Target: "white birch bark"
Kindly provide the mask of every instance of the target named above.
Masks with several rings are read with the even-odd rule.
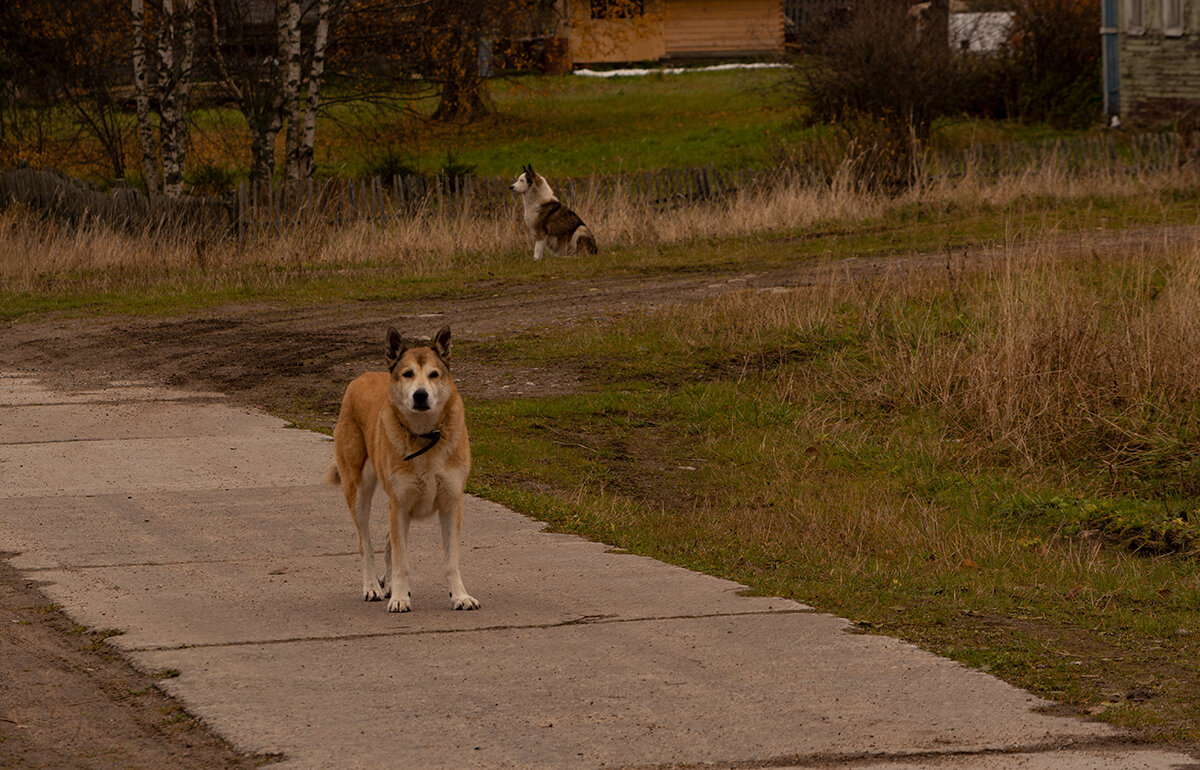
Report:
[[[182,0],[181,16],[177,19],[179,34],[180,57],[170,78],[173,100],[173,114],[169,129],[164,136],[164,193],[170,197],[182,196],[186,163],[188,131],[187,126],[191,79],[193,72],[195,49],[195,0]]]
[[[131,0],[132,30],[132,59],[136,112],[136,120],[141,148],[143,172],[148,195],[153,198],[159,194],[158,150],[152,118],[149,77],[147,65],[145,27],[145,0]]]
[[[330,6],[330,0],[319,0],[317,26],[314,34],[313,51],[307,85],[307,95],[303,121],[303,130],[298,153],[299,178],[308,178],[313,174],[313,167],[316,115],[320,102],[320,90],[323,80],[326,47],[328,43]]]
[[[175,6],[173,0],[162,0],[162,22],[159,37],[160,80],[159,78],[162,147],[163,181],[163,193],[168,197],[178,197],[182,191],[182,171],[177,165],[176,149],[180,139],[177,133],[179,120],[178,115],[179,108],[175,81],[177,73],[174,44],[177,34]]]
[[[252,153],[256,155],[253,161],[252,176],[260,182],[271,182],[274,173],[275,163],[275,150],[277,135],[282,127],[283,115],[286,61],[281,62],[278,57],[286,56],[291,32],[289,28],[290,6],[299,0],[277,0],[276,7],[277,39],[276,50],[277,56],[271,63],[272,71],[268,76],[273,86],[260,104],[262,108],[257,125],[251,127],[258,135],[252,139]]]
[[[281,96],[283,115],[287,122],[285,146],[285,175],[288,180],[299,179],[299,151],[302,132],[302,119],[300,95],[302,72],[301,43],[301,9],[299,0],[280,0],[281,25],[280,30],[280,59],[283,65],[283,76]]]

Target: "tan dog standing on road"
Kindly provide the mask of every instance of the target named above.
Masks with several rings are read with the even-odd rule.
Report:
[[[450,329],[446,325],[428,343],[406,340],[393,328],[388,329],[386,354],[389,372],[367,372],[348,385],[334,433],[336,461],[326,474],[326,484],[341,485],[357,530],[361,559],[364,601],[377,601],[389,595],[388,612],[405,612],[412,609],[407,548],[410,521],[439,515],[445,556],[445,573],[454,609],[475,610],[481,605],[464,589],[459,569],[463,495],[471,460],[463,403],[446,363],[450,349]],[[371,504],[376,485],[381,485],[389,500],[389,537],[383,581],[376,574],[370,530]]]

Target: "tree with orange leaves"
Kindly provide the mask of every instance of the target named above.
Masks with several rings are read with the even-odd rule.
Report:
[[[349,0],[344,19],[343,58],[350,70],[410,93],[428,88],[438,99],[432,117],[441,121],[470,122],[491,111],[485,82],[495,74],[495,63],[506,51],[504,46],[518,40],[544,38],[554,28],[558,13],[556,0]]]
[[[23,106],[54,112],[60,108],[80,134],[91,136],[101,148],[105,160],[115,177],[123,178],[126,172],[125,141],[130,126],[123,115],[118,93],[119,73],[128,55],[129,17],[103,0],[6,0],[0,3],[0,60],[6,64],[9,81],[7,92]],[[29,151],[34,137],[19,136],[17,154]]]

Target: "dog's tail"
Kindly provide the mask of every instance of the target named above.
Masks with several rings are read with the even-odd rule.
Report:
[[[572,236],[572,251],[577,254],[598,254],[598,246],[594,236],[586,225],[581,225]]]
[[[341,486],[341,478],[339,470],[335,462],[329,466],[324,475],[323,479],[323,483],[330,486]]]

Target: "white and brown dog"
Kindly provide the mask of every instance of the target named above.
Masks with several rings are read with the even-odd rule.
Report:
[[[553,254],[558,255],[583,253],[594,254],[598,252],[598,246],[592,233],[575,212],[561,203],[544,177],[539,175],[527,164],[510,189],[523,196],[524,220],[535,242],[533,256],[536,261],[542,259],[548,242]]]
[[[387,332],[386,357],[390,372],[369,372],[358,376],[347,388],[334,434],[336,460],[325,475],[326,483],[341,486],[357,530],[361,564],[364,601],[378,601],[390,595],[389,612],[406,612],[412,608],[407,547],[410,521],[438,515],[440,521],[450,599],[454,609],[473,610],[481,606],[464,588],[459,567],[464,488],[472,460],[462,401],[446,363],[450,352],[450,328],[445,326],[428,342],[407,341],[392,327]],[[385,574],[382,582],[376,574],[370,528],[371,501],[377,484],[386,491],[389,507]]]

